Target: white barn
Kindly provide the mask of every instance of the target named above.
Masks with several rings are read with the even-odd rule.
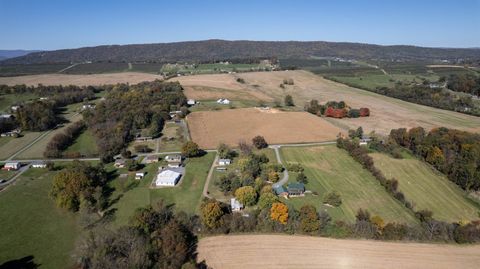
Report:
[[[5,170],[9,170],[7,171],[14,170],[18,170],[20,167],[21,166],[19,162],[8,162],[10,163],[6,163],[2,169]]]
[[[222,104],[226,105],[230,104],[230,100],[221,98],[222,99],[218,99],[217,102],[218,104]]]
[[[182,174],[181,173],[170,170],[164,170],[157,175],[156,180],[155,182],[156,186],[175,186],[178,182],[181,177]]]

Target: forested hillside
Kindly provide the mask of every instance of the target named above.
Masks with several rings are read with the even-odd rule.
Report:
[[[140,62],[210,61],[215,60],[268,57],[281,57],[286,58],[295,57],[326,56],[373,60],[373,59],[390,61],[395,60],[451,60],[480,61],[480,49],[430,48],[400,45],[396,46],[384,46],[356,43],[313,41],[309,42],[293,41],[241,41],[208,40],[200,41],[169,43],[123,45],[109,45],[33,53],[20,57],[4,60],[0,64],[28,64],[51,63],[83,62],[87,61]]]

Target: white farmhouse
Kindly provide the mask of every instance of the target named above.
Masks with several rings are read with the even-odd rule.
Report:
[[[193,99],[188,99],[187,102],[188,105],[195,105],[196,103],[197,102]]]
[[[181,173],[170,170],[164,170],[158,174],[156,178],[155,185],[158,186],[175,186],[178,182],[181,177],[182,174]]]

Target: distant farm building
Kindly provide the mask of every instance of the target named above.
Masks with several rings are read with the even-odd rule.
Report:
[[[32,163],[31,167],[34,168],[46,168],[47,166],[48,165],[44,162],[36,162]]]
[[[219,159],[218,163],[220,166],[224,166],[229,165],[231,164],[231,160],[229,159]]]
[[[117,159],[116,161],[115,159],[114,166],[116,168],[124,168],[126,164],[126,161],[123,159]]]
[[[145,174],[144,172],[139,172],[135,173],[135,178],[136,180],[140,180],[144,178]]]
[[[197,102],[193,99],[188,99],[187,104],[191,106],[195,105]]]
[[[18,170],[21,166],[22,165],[18,162],[9,162],[5,164],[2,169],[3,170],[11,171],[12,170]]]
[[[82,110],[93,109],[95,108],[95,105],[93,104],[85,104],[83,105],[82,106]]]
[[[2,114],[1,113],[0,118],[5,119],[12,119],[15,117],[11,114]]]
[[[181,173],[170,170],[162,170],[157,176],[155,181],[155,185],[158,186],[175,186],[178,182],[180,179],[182,174]]]
[[[174,154],[176,155],[167,155],[165,158],[168,164],[168,167],[175,168],[180,167],[182,163],[182,156],[178,154]]]
[[[150,155],[146,157],[144,162],[147,164],[150,164],[158,162],[158,158],[159,160],[158,156],[154,155]]]
[[[240,211],[244,208],[243,204],[239,202],[236,198],[231,198],[230,204],[231,206],[232,211],[236,212]]]
[[[230,100],[222,98],[220,100],[219,98],[216,102],[219,104],[223,104],[226,105],[230,104]]]
[[[359,144],[359,145],[366,146],[364,145],[369,145],[367,144],[373,140],[371,138],[367,136],[364,136],[360,139]]]

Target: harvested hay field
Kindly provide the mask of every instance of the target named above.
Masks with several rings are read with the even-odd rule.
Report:
[[[274,109],[266,110],[262,110],[255,108],[247,108],[243,109],[230,109],[218,111],[207,111],[195,112],[188,115],[187,119],[192,139],[201,147],[207,149],[216,148],[220,142],[235,146],[242,140],[250,142],[252,138],[258,135],[264,136],[267,142],[271,144],[314,142],[328,141],[335,140],[337,135],[341,130],[323,119],[305,112],[284,112]]]
[[[237,236],[221,236],[209,237],[201,239],[198,246],[198,261],[205,260],[208,265],[215,269],[256,268],[400,268],[404,269],[413,268],[477,268],[480,263],[480,246],[463,246],[432,244],[385,242],[361,240],[346,240],[301,236],[275,235],[239,235]]]
[[[476,132],[480,132],[480,117],[471,116],[451,111],[443,110],[411,103],[351,87],[327,80],[315,74],[305,71],[281,71],[277,72],[255,72],[231,74],[206,75],[188,76],[174,79],[181,82],[183,86],[191,89],[186,91],[187,95],[194,96],[193,94],[208,94],[203,89],[212,88],[238,92],[237,95],[255,93],[256,97],[263,95],[270,97],[261,99],[265,101],[276,100],[283,102],[284,95],[291,94],[298,109],[303,109],[304,103],[314,98],[323,103],[332,100],[338,101],[343,100],[350,106],[355,108],[366,107],[370,108],[371,116],[367,118],[353,119],[328,119],[333,123],[343,129],[363,127],[368,132],[374,130],[378,133],[388,134],[391,129],[405,127],[409,128],[419,126],[429,129],[441,126]],[[283,88],[278,87],[284,80],[292,78],[295,85],[287,85]],[[222,98],[222,92],[218,91],[213,95],[209,95],[208,98]],[[242,78],[246,83],[237,83],[236,78]],[[213,91],[208,90],[209,94]]]
[[[162,79],[162,76],[153,74],[132,72],[123,72],[121,73],[98,74],[78,75],[54,74],[33,75],[10,77],[0,77],[0,84],[12,85],[23,84],[36,86],[37,84],[50,85],[76,85],[80,86],[97,85],[124,83],[136,84],[145,81],[152,81],[156,79]]]

